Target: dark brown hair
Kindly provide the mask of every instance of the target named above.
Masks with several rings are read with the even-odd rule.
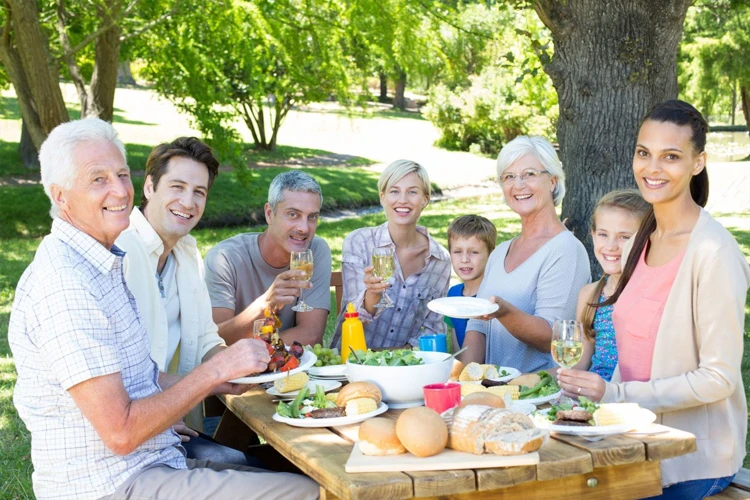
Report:
[[[477,215],[465,215],[454,219],[449,225],[447,233],[449,252],[451,247],[451,240],[454,238],[468,238],[475,236],[481,241],[485,243],[490,254],[496,246],[497,232],[493,223],[485,217]]]
[[[645,201],[638,190],[634,189],[625,189],[612,191],[604,195],[598,202],[593,211],[590,222],[591,231],[596,231],[596,218],[602,209],[617,209],[625,211],[635,217],[640,223],[650,209],[650,205]],[[583,309],[581,318],[585,333],[588,339],[593,341],[595,337],[595,333],[593,329],[594,316],[598,307],[600,307],[599,298],[607,282],[609,275],[604,274],[597,284],[593,293],[588,302]]]
[[[683,101],[677,100],[669,100],[657,105],[641,122],[641,126],[647,121],[670,123],[680,126],[689,126],[692,130],[691,142],[696,154],[702,153],[705,149],[708,125],[700,112],[691,105]],[[646,214],[636,235],[620,280],[616,289],[612,296],[600,305],[609,305],[615,303],[628,283],[651,234],[656,230],[656,221],[652,206]],[[692,177],[690,184],[691,195],[696,204],[705,208],[709,193],[709,183],[706,166],[700,173]]]
[[[195,137],[180,137],[169,143],[163,143],[156,146],[150,153],[146,163],[146,177],[151,176],[154,190],[156,190],[160,179],[167,171],[169,160],[176,157],[183,157],[191,159],[203,164],[207,167],[209,176],[207,185],[209,192],[219,169],[219,163],[209,146]],[[149,202],[143,193],[140,207],[142,211]]]

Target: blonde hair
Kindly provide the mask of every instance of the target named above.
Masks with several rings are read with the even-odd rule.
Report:
[[[461,216],[453,220],[450,224],[447,231],[448,245],[448,250],[451,251],[451,243],[454,238],[470,238],[475,235],[481,241],[485,243],[489,253],[493,251],[496,245],[497,233],[495,226],[490,220],[482,216],[472,214]]]
[[[414,161],[401,159],[393,162],[385,168],[380,177],[378,183],[378,190],[380,194],[384,193],[394,184],[410,173],[415,173],[422,183],[422,189],[426,196],[431,196],[431,186],[427,170],[422,166]]]
[[[645,201],[639,191],[635,189],[624,189],[612,191],[604,195],[598,202],[593,211],[590,222],[591,231],[596,231],[596,217],[603,209],[618,209],[627,212],[636,218],[640,225],[652,205]],[[604,274],[595,287],[591,297],[584,307],[582,314],[582,322],[587,338],[593,341],[595,337],[595,333],[593,327],[594,318],[596,311],[600,306],[599,299],[610,275]]]

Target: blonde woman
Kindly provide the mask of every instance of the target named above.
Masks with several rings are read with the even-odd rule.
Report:
[[[426,228],[418,225],[422,211],[429,203],[431,194],[429,177],[426,168],[410,160],[398,160],[389,165],[382,173],[378,182],[381,203],[387,220],[380,226],[357,229],[344,239],[342,254],[343,290],[344,303],[353,302],[364,325],[367,347],[401,347],[405,345],[417,346],[419,336],[431,333],[445,333],[446,329],[442,316],[427,309],[429,300],[445,296],[449,286],[451,263],[448,252],[429,235]],[[394,256],[394,271],[390,282],[374,275],[371,261],[374,248],[390,248]],[[332,342],[332,346],[340,346],[343,314],[340,314]],[[385,292],[392,307],[376,307]]]

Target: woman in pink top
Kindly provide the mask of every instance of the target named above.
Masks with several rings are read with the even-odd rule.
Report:
[[[620,361],[609,384],[593,372],[561,369],[557,375],[566,395],[581,395],[600,402],[635,402],[657,414],[657,422],[692,433],[696,436],[697,452],[661,461],[663,498],[697,499],[716,494],[728,486],[744,460],[747,429],[747,407],[740,369],[743,351],[744,300],[750,281],[750,268],[732,235],[703,209],[708,199],[708,182],[705,147],[707,124],[698,111],[686,102],[672,100],[657,105],[641,123],[633,163],[633,172],[642,196],[653,206],[623,254],[624,270],[615,293],[601,305],[616,303],[613,316]]]

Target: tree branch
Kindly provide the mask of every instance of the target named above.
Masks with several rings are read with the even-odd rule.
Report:
[[[176,13],[178,10],[178,6],[176,2],[170,10],[170,11],[142,26],[136,30],[130,33],[122,35],[120,38],[120,42],[123,43],[147,31]]]

